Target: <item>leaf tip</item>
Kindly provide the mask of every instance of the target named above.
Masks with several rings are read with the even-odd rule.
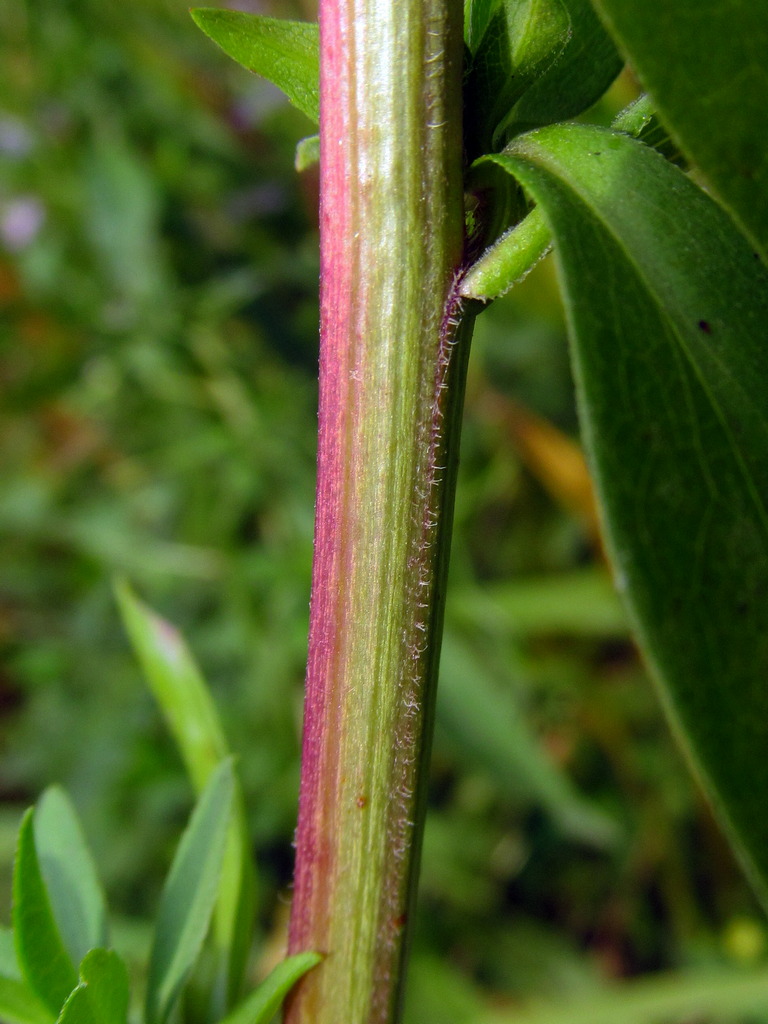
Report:
[[[206,32],[205,24],[209,19],[209,17],[216,9],[201,7],[189,8],[189,14],[194,23],[204,32]]]

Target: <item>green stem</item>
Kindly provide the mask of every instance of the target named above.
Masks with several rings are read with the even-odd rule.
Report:
[[[314,949],[327,955],[322,965],[299,984],[286,1013],[287,1024],[382,1024],[398,1020],[408,933],[418,863],[456,468],[456,455],[471,317],[460,324],[461,305],[456,285],[463,245],[461,173],[461,1],[457,0],[321,0],[321,379],[317,512],[295,891],[291,924],[291,952]]]

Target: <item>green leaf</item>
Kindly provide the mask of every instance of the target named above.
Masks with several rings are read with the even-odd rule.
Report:
[[[5,1024],[53,1024],[54,1016],[25,983],[17,979],[6,977],[0,977],[0,1019]]]
[[[768,50],[768,4],[761,2],[734,3],[712,0],[595,0],[595,7],[605,16],[606,23],[623,48],[672,136],[766,256],[768,252],[768,160],[765,153],[768,136],[768,76],[765,69]]]
[[[549,251],[553,243],[549,227],[541,211],[535,207],[518,222],[507,230],[472,264],[464,275],[459,287],[460,294],[467,298],[487,302],[507,293],[514,285],[518,285]],[[681,165],[684,161],[669,135],[658,119],[647,96],[640,96],[615,118],[611,127],[640,139],[676,164]],[[503,207],[510,192],[510,186],[504,186],[500,189],[497,175],[487,173],[492,168],[498,173],[498,163],[480,159],[472,165],[469,181],[477,180],[480,187],[498,189],[502,198],[494,201],[498,217],[510,216],[511,209]]]
[[[104,949],[92,949],[80,964],[80,983],[67,1000],[59,1017],[58,1024],[126,1024],[129,1002],[128,972],[124,963],[116,952]]]
[[[198,955],[208,928],[218,893],[228,830],[233,810],[234,778],[232,760],[226,759],[213,775],[197,805],[180,843],[162,893],[150,959],[146,1001],[146,1016],[148,1024],[162,1024],[168,1017]]]
[[[470,155],[498,150],[515,135],[528,128],[574,117],[592,105],[605,91],[621,69],[622,61],[610,37],[596,16],[588,0],[506,0],[502,3],[475,2],[469,10],[468,46],[477,52],[470,63],[465,90],[467,144]]]
[[[296,171],[303,172],[319,162],[320,154],[319,135],[314,135],[303,139],[297,144],[294,163]]]
[[[21,975],[17,962],[13,930],[8,927],[0,925],[0,976],[21,980]]]
[[[465,42],[471,54],[475,54],[484,36],[493,15],[500,4],[502,0],[465,0],[464,11],[464,34]]]
[[[617,115],[611,126],[614,130],[621,131],[631,135],[662,154],[670,161],[687,170],[688,163],[661,122],[648,95],[643,94]]]
[[[465,130],[469,152],[475,154],[501,148],[507,138],[507,126],[514,105],[546,67],[556,61],[566,44],[569,31],[568,15],[561,0],[505,0],[494,13],[485,31],[476,55],[470,66],[465,87]]]
[[[550,65],[523,95],[511,115],[508,128],[516,134],[525,129],[572,118],[583,112],[600,98],[620,72],[623,62],[610,37],[596,17],[590,0],[563,0],[569,20],[569,33],[567,41],[556,62]]]
[[[73,991],[67,999],[57,1020],[57,1024],[100,1024],[94,1013],[93,1007],[88,997],[86,984],[80,983]]]
[[[551,248],[551,235],[548,226],[539,209],[534,208],[517,223],[498,237],[466,272],[460,283],[460,295],[485,302],[503,295],[516,284],[521,282]],[[613,122],[613,128],[638,138],[677,164],[683,163],[681,156],[658,119],[647,96],[642,96],[621,112]],[[470,185],[476,180],[480,189],[495,189],[501,197],[495,199],[496,219],[510,217],[511,209],[504,205],[510,191],[509,186],[499,186],[498,177],[488,170],[498,170],[498,164],[481,159],[473,164],[469,178]],[[493,225],[489,224],[488,228],[493,235]]]
[[[125,626],[147,682],[167,721],[197,795],[201,794],[219,764],[230,755],[214,702],[195,661],[181,634],[168,622],[155,614],[136,596],[123,580],[116,585],[116,593]],[[225,1005],[238,996],[252,936],[255,880],[241,785],[235,780],[234,813],[230,827],[215,916],[215,939],[221,971],[225,974]]]
[[[317,124],[319,120],[319,49],[317,24],[298,22],[253,15],[237,11],[203,8],[197,8],[189,12],[200,29],[231,57],[247,69],[267,79],[279,88],[296,107]]]
[[[297,981],[311,969],[321,962],[322,955],[312,952],[306,952],[289,957],[277,965],[263,982],[237,1007],[220,1024],[268,1024],[280,1007],[287,994]]]
[[[490,158],[514,173],[540,204],[552,230],[568,315],[584,436],[601,502],[618,588],[623,591],[646,656],[662,686],[666,702],[762,897],[768,897],[768,819],[763,811],[768,797],[768,717],[765,713],[765,681],[768,674],[768,509],[768,345],[768,273],[725,213],[681,172],[656,153],[627,136],[591,127],[571,125],[543,129],[518,139],[504,155]]]
[[[42,872],[59,932],[73,964],[79,963],[89,950],[107,944],[107,926],[106,905],[94,865],[74,809],[66,794],[59,787],[51,787],[44,793],[35,810],[34,819],[35,844]]]
[[[78,982],[76,970],[68,954],[56,922],[50,900],[41,871],[35,844],[33,808],[25,814],[20,827],[13,879],[13,921],[17,958],[25,980],[33,991],[54,1014],[58,1015],[63,1004]]]
[[[462,296],[486,301],[501,296],[522,280],[550,250],[552,241],[549,228],[539,209],[535,207],[523,220],[500,236],[488,250],[470,268],[461,281],[460,288]]]
[[[125,627],[147,682],[165,717],[197,794],[201,793],[212,773],[221,761],[230,754],[216,708],[203,678],[182,636],[170,623],[158,616],[137,598],[125,581],[116,583],[115,591]]]
[[[123,1024],[127,1017],[129,1001],[129,987],[127,967],[121,958],[114,950],[92,949],[83,960],[80,967],[80,977],[86,985],[99,1024]]]

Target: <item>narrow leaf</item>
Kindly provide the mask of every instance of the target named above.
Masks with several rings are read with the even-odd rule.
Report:
[[[534,208],[523,220],[503,234],[468,271],[460,283],[461,294],[468,298],[476,298],[484,301],[501,296],[522,280],[551,249],[551,232],[539,208]]]
[[[137,598],[126,582],[119,582],[115,589],[125,626],[147,682],[167,721],[197,795],[201,794],[220,762],[230,755],[215,705],[200,671],[181,634],[168,622],[155,614]],[[224,973],[225,1004],[238,996],[252,935],[255,880],[241,787],[236,779],[234,799],[235,812],[230,827],[215,916],[215,938],[221,969]]]
[[[276,966],[263,982],[232,1012],[220,1024],[269,1024],[289,992],[299,979],[311,969],[321,962],[322,956],[314,951],[294,955],[284,960]]]
[[[768,77],[765,66],[768,49],[768,4],[763,2],[727,3],[718,0],[595,0],[595,5],[623,48],[658,110],[661,117],[684,153],[703,173],[714,190],[761,249],[764,256],[768,256],[768,160],[765,153],[768,136]]]
[[[137,598],[126,582],[122,581],[116,585],[116,594],[125,627],[148,684],[165,717],[196,792],[200,794],[218,764],[230,754],[216,708],[201,673],[180,633],[167,621],[158,616]]]
[[[128,972],[124,963],[115,951],[103,949],[92,949],[80,964],[80,983],[68,999],[59,1018],[58,1024],[126,1024],[129,1002]]]
[[[638,138],[655,116],[655,111],[652,103],[647,94],[643,93],[617,114],[610,126],[615,130],[624,132]]]
[[[668,131],[661,122],[648,94],[643,94],[617,115],[611,126],[614,130],[621,131],[631,135],[662,154],[670,161],[684,169],[688,168],[688,162],[672,139]]]
[[[213,908],[216,901],[233,805],[234,780],[232,760],[227,758],[213,775],[197,805],[180,843],[162,893],[151,954],[146,1002],[146,1017],[149,1024],[164,1024],[197,957],[209,925]]]
[[[35,811],[34,824],[35,843],[42,872],[57,925],[72,962],[78,964],[90,949],[107,944],[106,905],[94,864],[72,804],[61,788],[52,787],[44,793]]]
[[[44,1004],[25,983],[16,979],[2,976],[0,980],[0,1019],[5,1024],[52,1024],[55,1018]]]
[[[592,127],[571,125],[543,129],[518,139],[504,155],[491,158],[516,175],[541,205],[553,233],[569,323],[585,440],[601,502],[618,586],[625,594],[639,639],[660,683],[672,716],[761,895],[768,898],[768,820],[763,812],[768,796],[768,718],[765,714],[765,680],[768,675],[768,404],[768,348],[765,343],[768,314],[768,273],[725,213],[684,175],[656,153],[627,136]]]
[[[232,58],[247,69],[267,79],[279,88],[296,107],[315,122],[319,122],[319,55],[317,24],[291,21],[247,14],[239,11],[201,8],[191,10],[191,16],[201,30]]]
[[[13,924],[18,961],[27,984],[56,1016],[65,1001],[78,982],[76,970],[68,954],[55,920],[51,903],[41,871],[35,845],[33,808],[24,815],[20,829],[13,878]]]

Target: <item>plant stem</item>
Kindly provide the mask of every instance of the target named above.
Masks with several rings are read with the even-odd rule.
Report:
[[[462,321],[456,281],[464,244],[461,169],[461,0],[321,0],[321,324],[319,457],[316,528],[295,889],[291,923],[290,951],[313,949],[328,955],[322,965],[299,984],[286,1013],[287,1024],[382,1024],[398,1019],[409,919],[417,873],[456,470],[457,446],[472,317]]]

